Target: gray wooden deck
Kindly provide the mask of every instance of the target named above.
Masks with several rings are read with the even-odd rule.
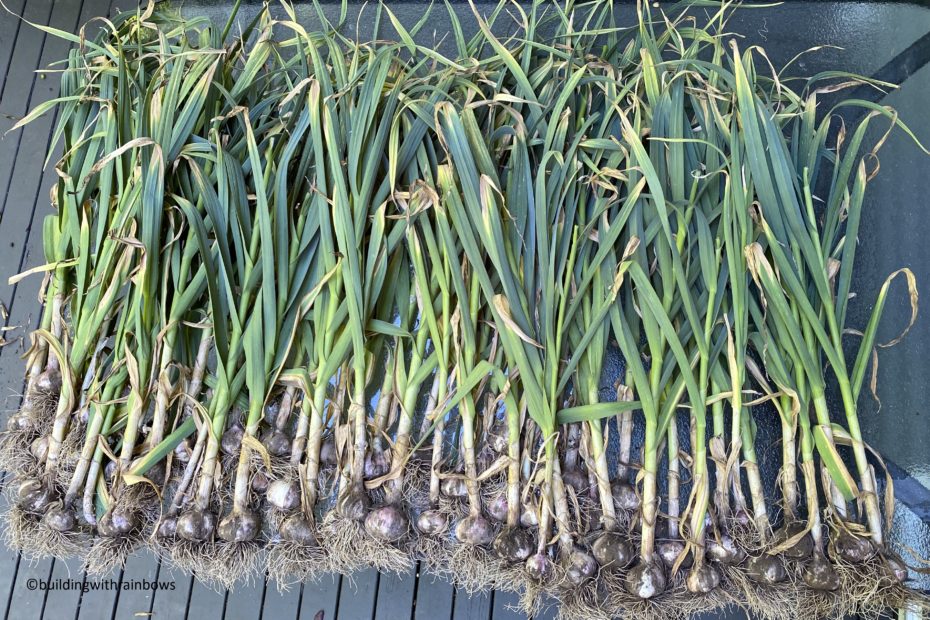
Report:
[[[121,584],[136,579],[173,582],[174,590],[142,591],[61,589],[48,592],[30,587],[30,580],[72,579],[89,584],[77,561],[46,560],[33,564],[4,547],[0,549],[0,610],[5,618],[62,618],[89,619],[146,617],[201,620],[283,618],[314,620],[397,620],[515,620],[526,617],[509,608],[516,601],[513,594],[493,593],[471,596],[442,581],[414,573],[399,577],[370,571],[356,576],[354,584],[339,575],[280,594],[274,584],[260,583],[223,593],[214,592],[188,576],[171,572],[149,554],[134,556],[112,579]],[[48,114],[20,131],[3,136],[0,146],[0,325],[19,328],[0,334],[10,341],[28,332],[39,320],[38,290],[41,278],[31,278],[9,287],[6,277],[42,262],[41,219],[48,210],[48,190],[54,181],[54,170],[42,168],[55,118]],[[31,108],[57,95],[58,80],[34,72],[65,56],[68,44],[29,26],[6,11],[0,12],[0,136]],[[892,441],[893,457],[908,469],[894,474],[899,480],[899,498],[911,504],[913,511],[900,507],[897,528],[905,530],[907,543],[928,554],[930,506],[925,485],[929,482],[926,450],[929,424],[917,433]],[[36,23],[74,32],[88,20],[135,4],[130,0],[2,0],[10,11]],[[21,341],[0,348],[0,423],[5,423],[7,412],[17,410],[22,387]],[[875,70],[917,38],[927,39],[928,22],[905,21],[907,32],[897,31],[898,42],[864,68]],[[902,364],[914,374],[902,379],[922,392],[913,400],[925,403],[930,379],[925,353],[918,345],[913,352],[920,358],[916,366]],[[923,200],[910,205],[914,211],[925,204],[930,167],[922,161],[922,171],[911,171],[917,180],[906,190]],[[927,70],[918,76],[921,90],[927,93]],[[926,275],[929,262],[910,256]],[[912,107],[906,118],[916,121],[922,114]],[[914,234],[930,222],[924,213]],[[917,131],[926,139],[926,116]],[[908,243],[908,247],[926,251],[927,244]],[[926,58],[906,70],[917,73]],[[926,330],[927,320],[922,319],[918,328]]]

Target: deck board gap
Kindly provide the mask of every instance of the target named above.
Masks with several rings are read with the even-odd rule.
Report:
[[[17,559],[12,578],[10,590],[6,604],[6,609],[4,615],[5,620],[9,620],[9,614],[15,589],[16,578],[18,576],[20,564],[22,560],[22,554],[17,551]]]
[[[190,604],[192,599],[193,589],[193,583],[194,579],[193,574],[190,578],[189,583],[187,598],[185,616],[185,620],[187,620],[189,615],[190,609]],[[224,601],[224,614],[225,612],[225,599]]]
[[[162,565],[162,559],[157,557],[157,562],[154,580],[154,587],[151,598],[148,612],[151,619],[154,610],[155,600],[160,588],[158,587]]]
[[[42,618],[44,615],[48,599],[50,588],[46,587],[43,596],[43,601],[40,609],[40,613],[39,617]],[[55,557],[50,564],[49,571],[47,578],[47,583],[51,582],[56,561]]]
[[[266,572],[264,578],[262,591],[261,602],[259,610],[259,620],[262,620],[264,616],[264,612],[265,604],[267,596],[268,584],[268,577]]]
[[[341,600],[343,577],[344,576],[340,574],[336,584],[336,598],[334,606],[334,620],[338,619]]]
[[[115,596],[114,597],[111,614],[111,619],[116,620],[116,617],[121,590],[121,588],[125,572],[125,568],[121,568],[119,573],[118,584]]]
[[[415,567],[415,577],[413,589],[413,596],[412,598],[410,612],[408,620],[414,620],[418,595],[420,581],[422,573],[422,563],[417,560]]]

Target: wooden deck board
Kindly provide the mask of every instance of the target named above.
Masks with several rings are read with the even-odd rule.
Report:
[[[103,579],[94,579],[85,575],[84,580],[87,585],[87,591],[82,594],[77,619],[82,620],[97,620],[113,617],[115,612],[116,598],[113,582],[119,583],[121,576],[121,571],[114,575]]]
[[[10,61],[19,33],[21,22],[9,13],[5,13],[0,19],[0,92],[1,94],[6,83],[7,73],[10,66]],[[5,2],[8,9],[15,15],[21,15],[25,0],[10,0]]]
[[[380,576],[376,570],[368,569],[354,574],[352,579],[342,578],[340,595],[335,617],[341,620],[371,620],[374,614]]]
[[[300,611],[301,597],[301,588],[298,586],[292,586],[289,590],[279,591],[275,582],[266,582],[264,599],[262,609],[262,618],[270,619],[297,619]]]
[[[234,590],[227,593],[224,620],[253,620],[262,617],[262,613],[266,590],[264,579],[254,583],[237,585]],[[270,619],[276,616],[269,616]]]
[[[56,561],[52,571],[51,579],[52,583],[68,583],[68,587],[64,587],[51,590],[47,593],[44,607],[42,613],[42,618],[50,620],[76,620],[78,606],[80,602],[82,592],[79,586],[83,583],[83,573],[80,559],[70,559],[66,561]]]
[[[392,573],[381,576],[374,613],[374,620],[397,620],[410,617],[415,594],[418,570],[414,570],[400,575]]]
[[[34,562],[20,556],[16,581],[10,599],[16,602],[15,612],[8,613],[8,618],[13,616],[25,618],[39,618],[42,614],[42,609],[45,603],[45,587],[40,583],[48,583],[52,573],[53,562],[48,560]]]
[[[175,590],[159,591],[155,593],[151,610],[151,618],[159,620],[173,620],[185,618],[188,601],[192,590],[193,580],[189,575],[173,572],[163,564],[159,573],[159,580],[173,581],[175,585]]]
[[[298,620],[334,620],[336,616],[336,610],[339,604],[339,599],[341,588],[342,577],[338,575],[328,575],[315,582],[307,582],[302,585]]]
[[[490,620],[492,608],[492,592],[481,592],[470,594],[461,589],[457,589],[453,611],[453,620]]]
[[[525,618],[525,614],[518,611],[519,599],[519,595],[512,592],[495,592],[493,602],[491,620],[521,620]]]
[[[225,592],[219,592],[208,587],[201,582],[195,579],[191,589],[187,608],[185,615],[177,617],[189,620],[222,620],[226,601]]]
[[[136,552],[128,559],[122,575],[122,584],[116,598],[115,618],[124,618],[143,617],[151,611],[154,595],[153,587],[159,567],[157,558],[150,551]]]
[[[451,584],[428,573],[421,572],[416,589],[416,602],[413,616],[413,620],[432,620],[436,618],[451,618],[454,604],[455,589]]]
[[[28,112],[30,99],[36,75],[35,71],[39,66],[45,37],[41,32],[21,22],[18,26],[19,31],[12,50],[0,101],[0,133],[3,137],[0,141],[0,196],[4,200],[0,204],[0,214],[4,214],[11,182],[13,170],[20,147],[23,143],[30,144],[26,132],[5,133]],[[43,25],[48,25],[54,0],[32,0],[24,5],[23,16],[25,20]],[[9,298],[4,288],[0,288],[0,297],[8,306]],[[5,12],[4,20],[20,21]],[[31,210],[33,201],[21,207]],[[34,183],[37,179],[37,175],[33,173],[29,176]],[[18,233],[22,237],[22,229]]]

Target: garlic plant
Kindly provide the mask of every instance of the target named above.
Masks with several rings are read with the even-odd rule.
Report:
[[[289,4],[265,6],[246,24],[233,15],[223,28],[160,8],[125,14],[69,55],[58,99],[33,111],[20,125],[59,105],[59,178],[45,225],[45,311],[26,358],[27,394],[3,438],[3,464],[18,477],[6,530],[14,545],[30,554],[83,555],[91,571],[107,571],[143,544],[201,578],[229,585],[263,570],[282,582],[370,566],[403,572],[417,560],[466,586],[520,589],[529,612],[548,594],[559,598],[566,617],[674,616],[733,603],[770,616],[869,614],[922,598],[902,585],[908,568],[888,544],[893,491],[881,488],[857,416],[879,324],[894,278],[903,275],[916,316],[917,284],[907,268],[892,274],[879,292],[867,326],[850,325],[848,307],[864,198],[882,140],[869,144],[865,130],[879,123],[911,133],[891,109],[853,99],[819,110],[819,93],[869,81],[849,74],[820,74],[795,90],[754,50],[724,45],[729,3],[708,16],[685,3],[667,13],[640,2],[635,28],[624,28],[612,3],[536,1],[460,18],[450,6],[450,50],[417,44],[426,19],[407,30],[385,5],[376,10],[383,31],[349,40],[335,23],[308,32]],[[778,488],[765,488],[759,429],[764,424],[780,429]],[[850,106],[866,109],[863,119],[834,138],[835,112]],[[836,381],[842,410],[831,412],[825,394]],[[479,26],[471,41],[461,34],[465,18]],[[844,335],[857,328],[862,338],[851,347]]]

